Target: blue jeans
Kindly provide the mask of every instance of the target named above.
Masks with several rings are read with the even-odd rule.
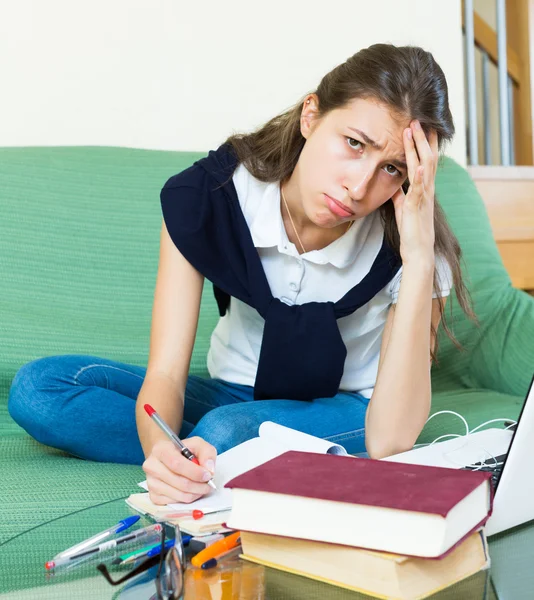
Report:
[[[146,372],[145,368],[92,356],[62,355],[42,358],[28,363],[19,369],[12,383],[9,395],[8,408],[13,419],[38,441],[82,458],[99,461],[134,464],[142,464],[144,456],[137,432],[135,416],[135,403]],[[188,379],[185,394],[184,417],[180,437],[199,436],[213,445],[219,453],[256,436],[261,423],[267,420],[341,444],[351,454],[365,452],[364,433],[365,414],[369,400],[357,393],[341,392],[332,398],[320,398],[310,402],[280,399],[253,401],[253,387],[190,375]]]

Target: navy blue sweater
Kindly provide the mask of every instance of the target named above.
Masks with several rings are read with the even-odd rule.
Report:
[[[382,246],[368,274],[337,302],[313,302],[290,306],[273,297],[263,268],[241,208],[232,177],[238,161],[231,146],[225,144],[167,181],[161,192],[161,204],[166,227],[173,242],[190,264],[213,283],[215,295],[221,316],[226,313],[231,297],[235,297],[256,309],[265,320],[265,324],[254,390],[254,399],[282,399],[309,400],[337,395],[347,353],[337,325],[337,319],[349,315],[368,302],[389,283],[401,266],[401,261],[384,239]]]

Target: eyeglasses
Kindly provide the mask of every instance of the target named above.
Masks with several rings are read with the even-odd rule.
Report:
[[[158,555],[148,558],[124,576],[116,580],[112,578],[105,564],[98,564],[97,568],[112,586],[119,585],[158,565],[157,575],[155,580],[157,600],[182,600],[183,596],[186,562],[181,532],[178,525],[166,525],[161,529],[160,551]],[[166,548],[166,538],[172,540],[172,530],[174,530],[174,545],[170,548]],[[167,536],[170,530],[171,536]]]
[[[184,590],[185,570],[186,566],[185,555],[181,533],[179,526],[175,524],[174,528],[175,534],[175,542],[172,548],[164,555],[164,536],[162,536],[162,550],[160,553],[161,558],[158,569],[156,580],[157,600],[182,600]]]

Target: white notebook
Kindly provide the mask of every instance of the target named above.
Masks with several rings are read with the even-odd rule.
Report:
[[[347,455],[346,451],[342,446],[330,442],[266,420],[259,428],[259,436],[243,443],[217,456],[214,480],[218,490],[210,490],[208,494],[196,501],[188,504],[182,503],[174,503],[167,506],[176,509],[199,509],[205,512],[213,512],[231,509],[232,490],[224,488],[225,484],[233,478],[290,450],[328,454]],[[143,489],[148,490],[145,480],[139,484]]]

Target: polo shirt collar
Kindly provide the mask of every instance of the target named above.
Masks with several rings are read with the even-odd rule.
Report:
[[[249,226],[254,246],[260,248],[277,247],[280,253],[291,255],[298,255],[296,248],[288,239],[283,222],[280,205],[280,191],[278,182],[271,182],[266,184],[260,197],[250,201],[259,201],[259,207]],[[301,255],[300,258],[318,264],[331,264],[335,267],[341,269],[346,267],[353,263],[370,235],[376,231],[376,220],[379,216],[378,210],[368,215],[355,221],[349,231],[323,249],[311,251]],[[378,248],[381,244],[382,238],[378,242]]]

